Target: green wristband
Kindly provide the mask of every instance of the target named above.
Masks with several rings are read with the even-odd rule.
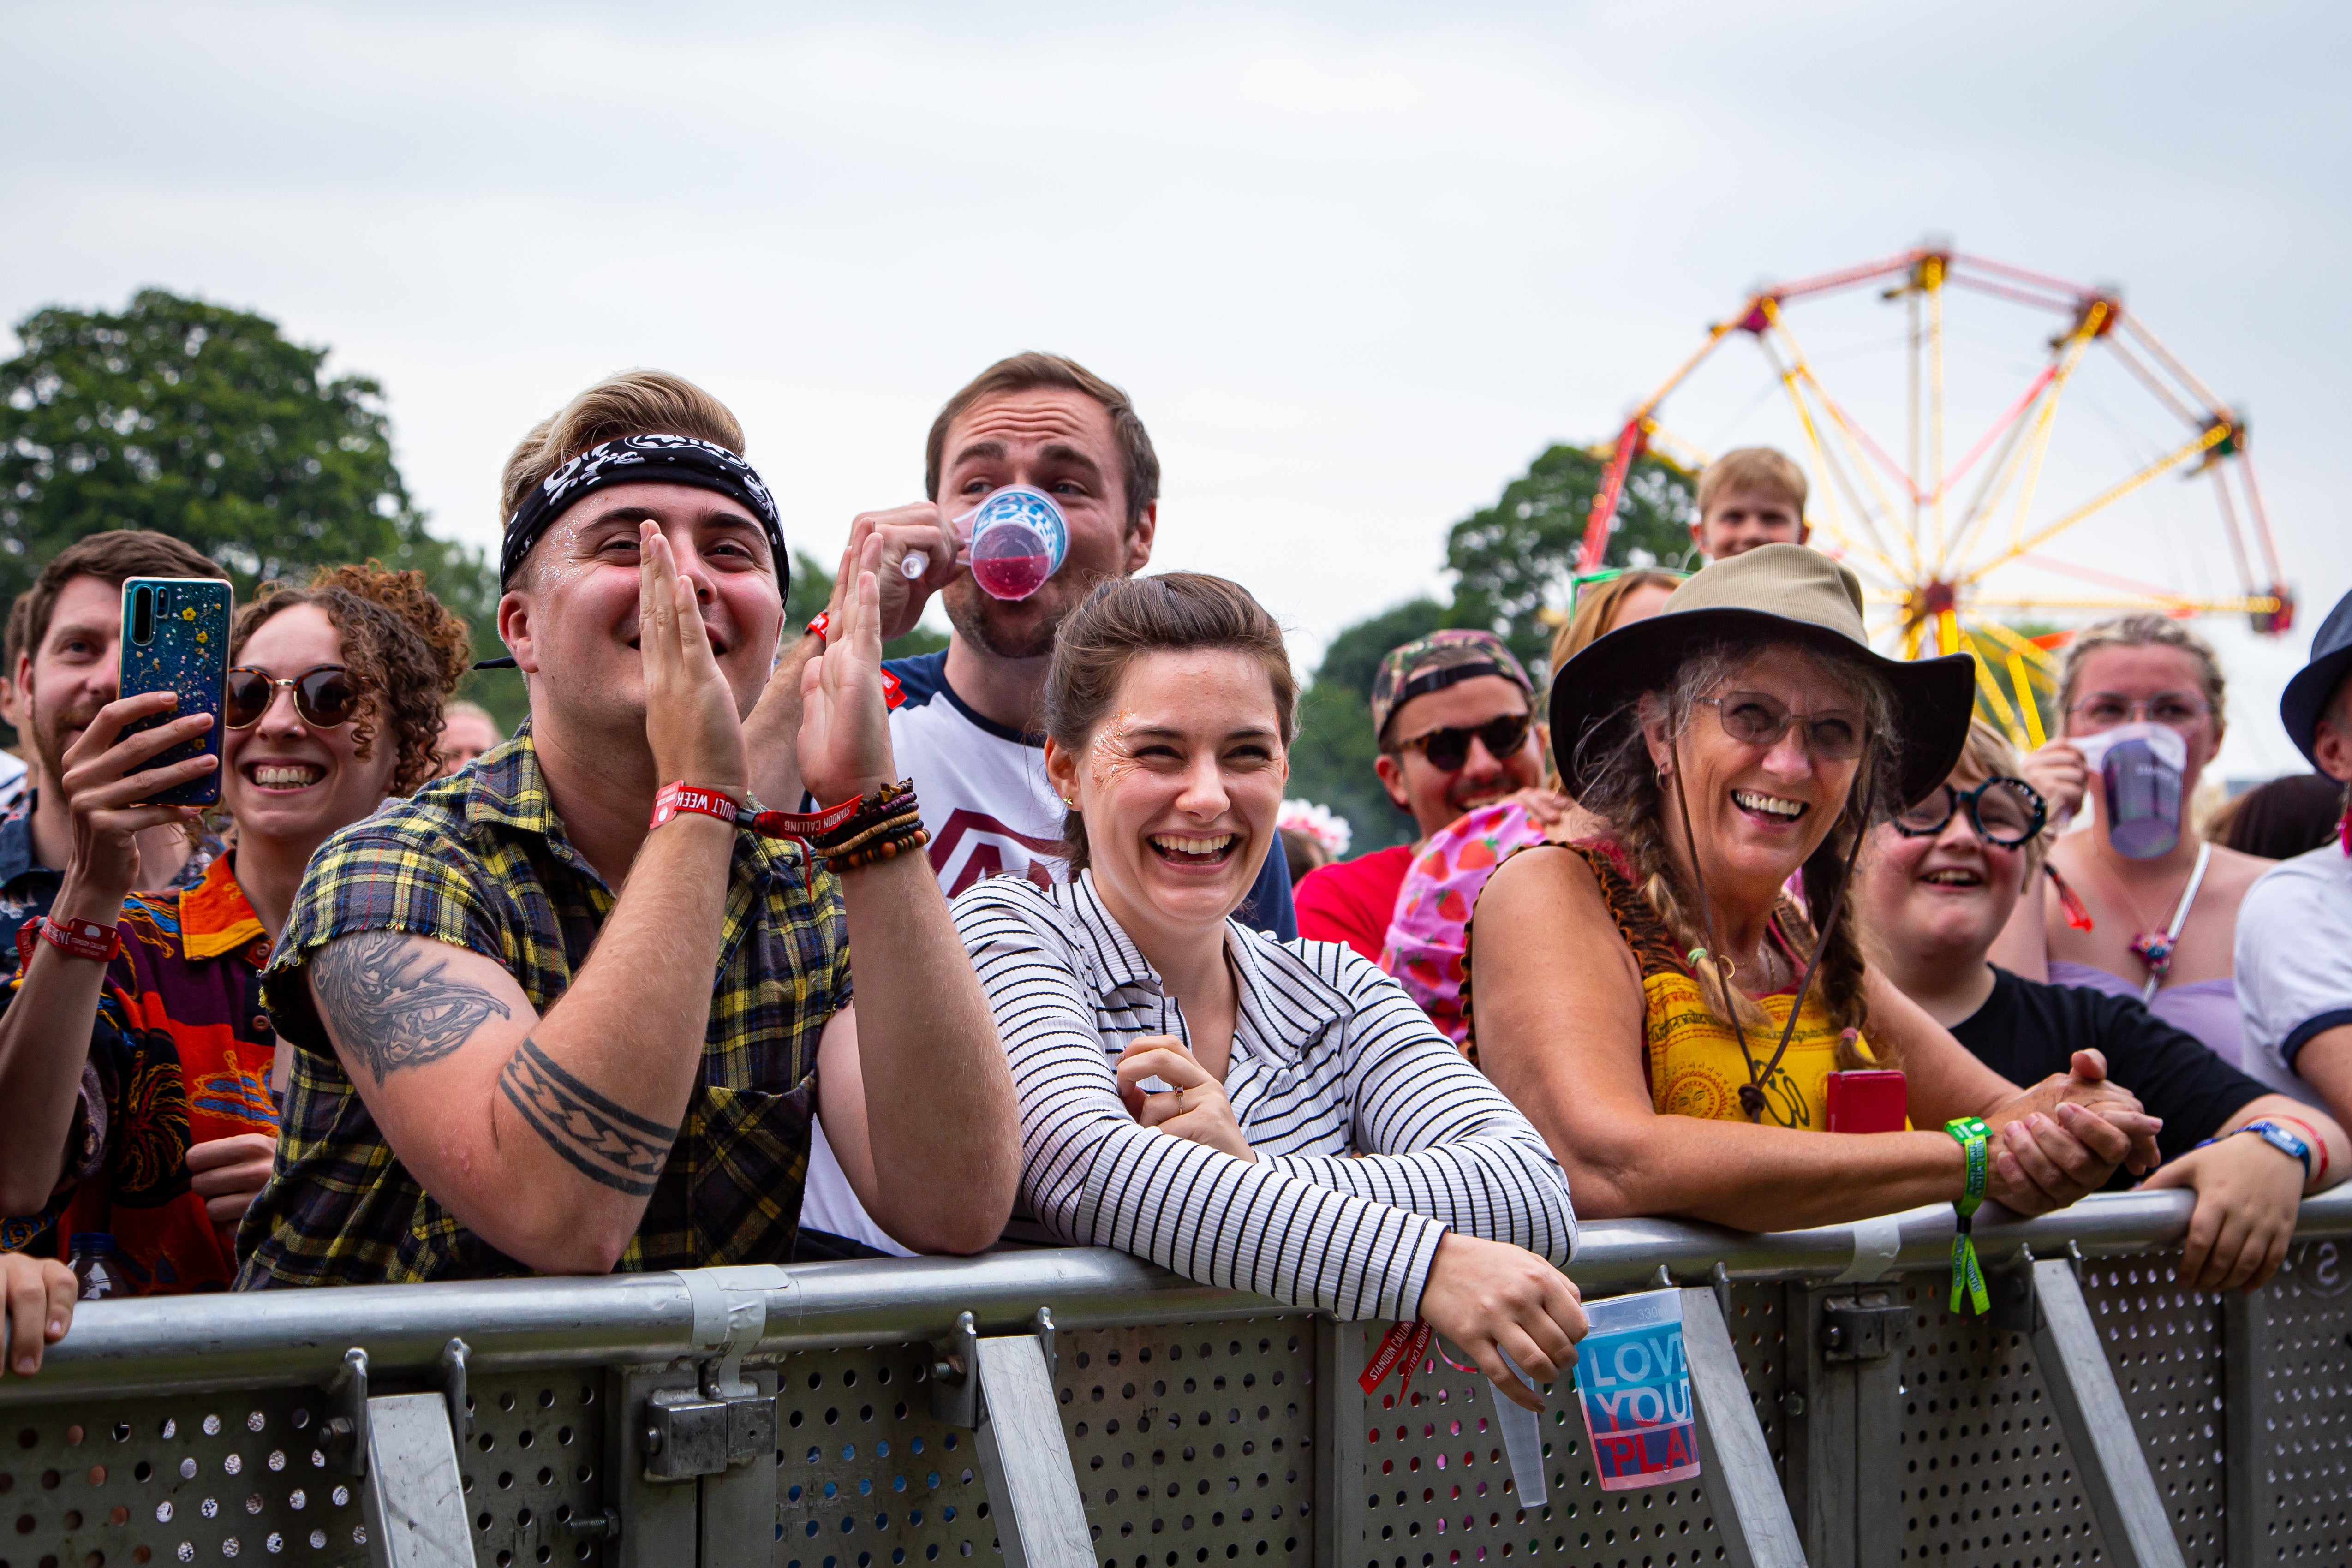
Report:
[[[1991,1302],[1971,1234],[1973,1217],[1985,1198],[1989,1177],[1989,1126],[1980,1117],[1969,1116],[1948,1120],[1944,1130],[1962,1145],[1968,1166],[1963,1197],[1955,1202],[1956,1229],[1951,1256],[1952,1281],[1949,1311],[1960,1312],[1964,1295],[1978,1316],[1990,1312]]]

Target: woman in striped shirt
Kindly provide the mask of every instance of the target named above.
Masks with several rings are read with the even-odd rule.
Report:
[[[1340,945],[1275,941],[1232,918],[1275,845],[1297,690],[1278,626],[1244,589],[1213,576],[1177,573],[1101,583],[1061,627],[1046,692],[1045,769],[1068,808],[1065,842],[1074,878],[1053,888],[1003,876],[972,885],[952,906],[1011,1056],[1024,1124],[1022,1214],[1055,1240],[1120,1248],[1193,1279],[1352,1318],[1424,1319],[1475,1358],[1510,1397],[1536,1406],[1501,1355],[1541,1382],[1565,1371],[1586,1324],[1574,1286],[1559,1272],[1574,1243],[1574,1218],[1561,1170],[1531,1124],[1439,1034],[1395,982]]]

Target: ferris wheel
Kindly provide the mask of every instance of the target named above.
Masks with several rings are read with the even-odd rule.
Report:
[[[1633,460],[1647,452],[1695,470],[1709,454],[1659,421],[1670,393],[1696,402],[1695,381],[1730,339],[1752,340],[1770,379],[1725,433],[1749,433],[1768,413],[1812,474],[1807,517],[1816,544],[1845,561],[1864,582],[1873,639],[1907,657],[1966,651],[1977,660],[1980,711],[2029,746],[2043,740],[2038,695],[2053,690],[2064,622],[2146,611],[2177,617],[2242,613],[2260,633],[2284,632],[2294,612],[2247,447],[2247,423],[2190,372],[2108,287],[2084,287],[1936,245],[1864,265],[1758,288],[1628,418],[1610,455],[1580,550],[1580,570],[1598,569]],[[1790,321],[1842,297],[1843,341],[1811,359]],[[1829,382],[1858,383],[1843,401]]]

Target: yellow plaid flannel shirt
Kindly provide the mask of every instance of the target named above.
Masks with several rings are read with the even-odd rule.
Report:
[[[366,930],[425,935],[497,958],[542,1015],[564,994],[614,904],[614,894],[569,843],[551,809],[528,728],[467,769],[337,833],[312,857],[262,988],[278,1030],[296,1046],[272,1177],[237,1234],[238,1289],[393,1282],[525,1274],[530,1271],[469,1232],[415,1179],[379,1131],[318,1020],[302,967],[325,942]],[[845,917],[837,880],[809,862],[799,845],[743,833],[734,850],[702,1070],[662,1176],[618,1268],[628,1271],[790,1260],[797,1231],[823,1027],[852,997]]]

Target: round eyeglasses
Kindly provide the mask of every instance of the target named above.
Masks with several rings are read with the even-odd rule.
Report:
[[[2041,831],[2046,820],[2046,805],[2042,795],[2024,780],[2010,777],[1991,777],[1969,791],[1960,791],[1947,782],[1924,800],[1894,818],[1895,831],[1908,837],[1927,837],[1941,833],[1964,805],[1974,831],[1988,844],[2013,850],[2032,841]]]

